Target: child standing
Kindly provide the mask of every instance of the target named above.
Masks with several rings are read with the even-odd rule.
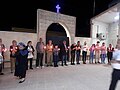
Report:
[[[54,47],[53,51],[54,63],[54,67],[58,67],[59,56],[59,52],[60,48],[59,50],[58,45],[55,45],[55,49]]]

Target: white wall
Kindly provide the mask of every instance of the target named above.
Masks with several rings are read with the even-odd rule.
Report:
[[[109,28],[108,39],[108,43],[111,43],[115,48],[117,40],[118,30],[119,26],[118,28],[118,22],[114,22],[114,23],[109,24]]]
[[[32,41],[34,48],[35,48],[37,40],[37,34],[35,33],[29,33],[15,32],[1,31],[0,32],[0,38],[2,38],[3,45],[4,43],[6,47],[8,50],[11,44],[12,44],[12,40],[16,40],[19,44],[19,42],[24,42],[26,45],[29,40]],[[9,55],[10,55],[9,51],[6,51],[5,54],[5,60],[9,60],[10,59]],[[35,54],[35,56],[36,56],[36,55]]]
[[[91,26],[92,30],[92,34],[91,32],[92,36],[92,43],[94,43],[100,39],[98,39],[96,38],[97,30],[99,34],[100,33],[105,33],[107,37],[107,39],[105,40],[100,41],[100,43],[105,42],[107,47],[110,43],[111,44],[115,47],[116,45],[118,32],[119,26],[118,24],[120,23],[116,22],[110,23],[110,24],[97,21],[93,20],[92,23],[94,24]]]
[[[109,24],[97,21],[93,20],[92,21],[92,26],[91,27],[92,31],[91,29],[92,34],[91,32],[92,38],[92,43],[97,43],[95,42],[99,41],[101,42],[99,43],[105,42],[108,47],[108,32]],[[107,39],[106,40],[102,40],[100,41],[100,40],[96,38],[96,34],[98,33],[104,33],[106,35]]]

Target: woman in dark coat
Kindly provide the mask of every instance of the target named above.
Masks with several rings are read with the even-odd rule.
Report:
[[[17,53],[16,54],[16,63],[17,65],[15,74],[17,74],[15,75],[20,77],[20,82],[18,83],[21,83],[25,81],[26,73],[26,66],[28,54],[28,50],[26,48],[25,44],[21,42],[22,43],[19,43],[18,47],[19,49]]]

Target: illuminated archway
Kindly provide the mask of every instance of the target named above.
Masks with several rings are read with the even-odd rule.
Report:
[[[70,39],[70,35],[67,29],[63,24],[59,23],[54,23],[50,24],[50,25],[47,30],[46,33],[46,43],[49,42],[47,41],[51,39],[53,42],[53,44],[61,44],[63,40],[66,40],[68,45],[70,44],[70,40],[68,39]]]

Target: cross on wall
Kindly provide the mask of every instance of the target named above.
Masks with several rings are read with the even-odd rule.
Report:
[[[56,5],[57,13],[59,13],[59,10],[62,8],[58,5],[60,4]]]

